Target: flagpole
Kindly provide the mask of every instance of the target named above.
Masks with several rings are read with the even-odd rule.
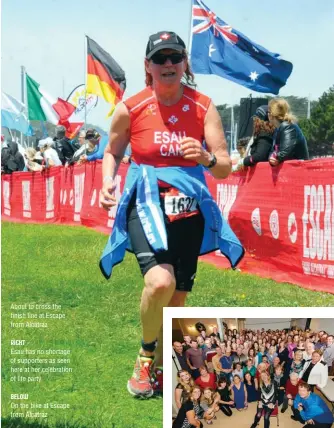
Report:
[[[24,66],[21,66],[21,100],[24,105],[25,103],[25,92],[24,92],[25,68]],[[21,145],[23,145],[23,134],[21,131]]]
[[[191,56],[192,38],[192,16],[193,4],[193,0],[190,0],[190,16],[189,33],[188,50],[188,54],[189,64],[191,61]]]
[[[87,127],[86,127],[87,107],[86,97],[87,95],[87,37],[85,33],[84,38],[84,65],[85,63],[84,70],[84,74],[85,94],[84,103],[85,101],[84,118],[84,129],[86,130]]]

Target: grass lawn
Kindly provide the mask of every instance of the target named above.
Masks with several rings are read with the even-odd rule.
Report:
[[[94,231],[79,227],[26,225],[2,223],[2,360],[2,425],[8,427],[66,427],[70,428],[101,427],[113,428],[148,427],[153,428],[162,426],[162,402],[160,398],[144,401],[133,399],[126,390],[126,383],[131,374],[140,339],[139,304],[142,287],[142,279],[134,257],[128,254],[123,263],[116,267],[111,281],[106,281],[98,269],[98,261],[107,237]],[[334,306],[334,296],[305,290],[288,284],[283,284],[232,271],[223,271],[200,262],[196,285],[188,301],[188,306]],[[41,382],[20,383],[10,381],[11,374],[10,357],[10,339],[26,339],[26,349],[71,349],[69,368],[73,368],[73,373],[54,373],[42,376]],[[66,314],[66,320],[48,320],[48,328],[10,328],[10,304],[18,304],[32,303],[61,305],[60,312]],[[29,393],[29,402],[40,403],[67,403],[71,406],[69,410],[50,410],[47,424],[28,422],[11,418],[10,394]]]

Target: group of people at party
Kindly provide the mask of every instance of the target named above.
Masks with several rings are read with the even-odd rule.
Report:
[[[202,427],[204,423],[212,425],[217,418],[216,413],[223,412],[227,417],[231,417],[235,411],[246,411],[249,403],[257,402],[256,415],[251,417],[252,423],[251,428],[255,428],[263,416],[265,428],[270,427],[270,418],[274,412],[285,413],[290,407],[292,420],[303,423],[305,427],[330,428],[334,422],[333,416],[324,400],[314,390],[324,388],[329,380],[329,375],[333,374],[334,348],[333,336],[321,331],[316,333],[309,330],[303,331],[295,329],[287,330],[227,331],[222,341],[215,326],[208,337],[204,328],[196,338],[185,335],[183,343],[174,340],[175,362],[178,367],[178,381],[175,391],[175,403],[179,410],[173,425],[174,428]]]

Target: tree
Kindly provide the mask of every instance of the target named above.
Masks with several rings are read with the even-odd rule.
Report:
[[[333,155],[334,135],[334,85],[320,97],[316,105],[312,111],[310,120],[304,119],[299,123],[304,134],[308,141],[309,150],[312,157],[319,156]]]

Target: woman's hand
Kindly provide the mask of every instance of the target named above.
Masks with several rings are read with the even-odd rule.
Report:
[[[208,152],[204,149],[200,141],[190,137],[184,137],[180,142],[183,158],[186,159],[192,160],[207,167],[210,163],[210,156]]]
[[[280,162],[276,159],[277,158],[271,157],[269,160],[270,165],[275,166],[277,166],[279,163]]]
[[[117,202],[116,199],[114,195],[116,187],[116,184],[114,184],[114,181],[110,179],[109,181],[109,179],[105,181],[101,190],[99,200],[103,208],[108,211],[114,206],[118,203]]]
[[[263,407],[263,403],[261,402],[259,402],[258,406],[261,410]]]
[[[275,408],[273,407],[275,407],[273,403],[269,403],[271,404],[268,404],[268,408],[273,409]]]

